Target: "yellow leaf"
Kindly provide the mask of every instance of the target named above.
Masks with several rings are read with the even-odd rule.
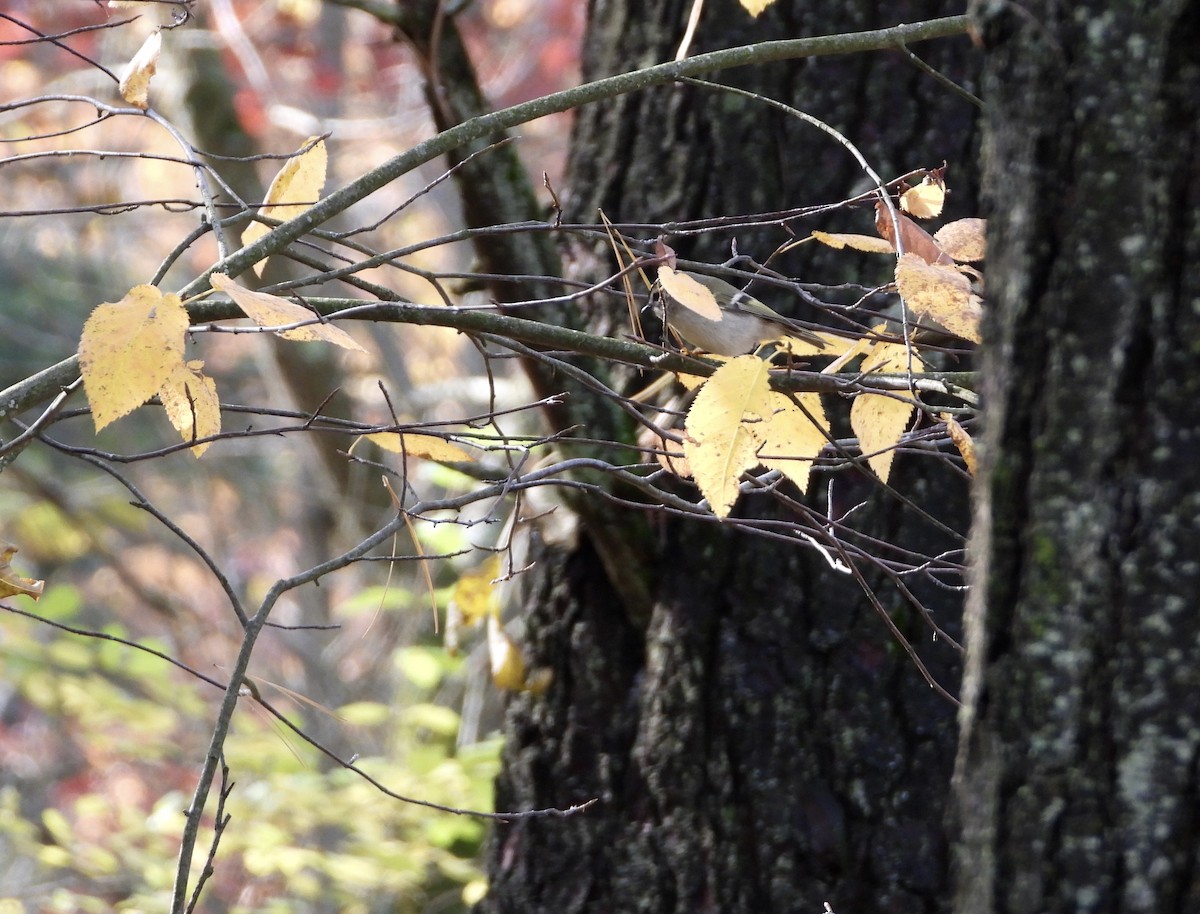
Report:
[[[870,352],[877,342],[869,337],[865,336],[855,340],[842,339],[838,349],[843,349],[833,361],[820,372],[824,374],[832,374],[842,371],[846,365],[859,356]],[[871,333],[878,335],[888,333],[888,323],[881,323],[871,328]]]
[[[975,447],[973,440],[967,431],[949,413],[944,413],[939,417],[946,422],[949,435],[962,456],[969,474],[974,477],[977,471],[977,463]]]
[[[761,442],[753,427],[769,418],[773,410],[768,382],[768,363],[752,355],[732,359],[716,371],[704,385],[690,408],[685,425],[688,436],[684,446],[684,452],[696,483],[718,517],[727,517],[738,496],[738,480],[743,472],[759,463],[757,452]]]
[[[740,0],[741,5],[755,18],[776,1],[774,0]]]
[[[971,290],[970,281],[952,266],[928,263],[918,255],[905,253],[897,265],[895,276],[898,289],[910,309],[919,315],[928,317],[956,336],[976,342],[980,341],[979,325],[981,314],[981,301]]]
[[[658,283],[672,300],[709,320],[720,321],[723,316],[714,294],[710,289],[691,276],[674,270],[665,264],[658,269]]]
[[[403,454],[411,458],[425,458],[440,462],[470,461],[472,457],[461,448],[436,436],[414,433],[381,432],[365,435],[366,438],[389,452]]]
[[[907,428],[915,407],[912,403],[886,395],[862,393],[853,401],[850,414],[851,427],[859,441],[860,447],[872,469],[883,482],[887,481],[895,454],[895,447]]]
[[[254,322],[263,327],[285,326],[303,321],[316,321],[318,316],[308,309],[272,294],[246,289],[222,273],[214,273],[209,277],[213,288],[228,295]],[[343,348],[361,352],[366,351],[349,334],[332,324],[317,322],[310,325],[277,332],[278,337],[295,341],[320,341],[332,343]]]
[[[475,569],[461,575],[455,585],[451,598],[451,608],[461,614],[463,624],[473,625],[486,617],[499,615],[500,609],[499,593],[495,581],[500,572],[500,556],[492,555]]]
[[[868,463],[883,482],[887,481],[895,454],[894,448],[908,427],[915,405],[888,395],[865,393],[859,395],[852,404],[850,418],[852,427],[863,453],[868,455]],[[867,351],[861,367],[863,372],[882,372],[895,373],[907,371],[908,353],[903,343],[875,341]],[[913,351],[913,369],[919,371],[924,367],[917,352]]]
[[[828,332],[816,331],[815,335],[821,339],[825,344],[823,349],[817,350],[812,346],[812,353],[824,356],[841,356],[851,352],[860,344],[860,340]],[[794,345],[795,341],[785,337],[785,340]]]
[[[498,688],[513,691],[521,690],[526,686],[525,661],[519,648],[504,630],[497,615],[489,615],[487,623],[487,645],[493,682]]]
[[[117,303],[101,303],[85,322],[79,348],[81,372],[97,432],[132,411],[156,393],[183,362],[185,336],[190,319],[177,295],[163,293],[152,285],[137,285]]]
[[[858,234],[830,233],[814,231],[811,237],[820,242],[836,249],[850,248],[869,253],[893,253],[894,250],[890,242],[883,238]]]
[[[10,544],[0,541],[0,598],[21,594],[31,597],[35,601],[39,599],[44,589],[44,581],[27,578],[17,573],[11,568],[10,561],[18,550]]]
[[[894,373],[907,372],[909,351],[903,343],[878,340],[863,340],[868,344],[861,368],[863,372],[881,372]],[[915,348],[912,352],[913,363],[912,367],[914,371],[921,371],[925,366]],[[875,332],[885,332],[886,325],[880,325]]]
[[[158,392],[171,424],[180,434],[185,442],[218,434],[221,428],[220,405],[214,381],[201,373],[203,362],[194,361],[179,365]],[[211,441],[193,446],[192,452],[198,458],[207,450]]]
[[[906,191],[900,197],[901,210],[917,218],[924,219],[933,218],[941,213],[945,198],[945,185],[941,180],[937,180],[930,176],[926,176],[921,184]]]
[[[287,221],[303,213],[318,200],[326,179],[327,153],[324,141],[311,137],[305,144],[313,144],[305,151],[290,158],[271,182],[260,215],[282,221]],[[267,234],[271,229],[262,223],[254,222],[243,232],[242,243],[247,246]],[[256,266],[256,271],[261,272],[261,263]]]
[[[162,39],[160,31],[156,29],[146,40],[126,67],[120,79],[118,87],[121,96],[125,101],[138,108],[144,110],[148,108],[148,92],[151,79],[155,75],[158,60],[160,55]]]
[[[789,478],[803,491],[807,490],[814,459],[829,441],[828,424],[819,394],[810,392],[796,395],[794,400],[774,390],[768,396],[774,408],[768,420],[756,430],[762,442],[759,452],[760,461],[763,465],[780,471]]]
[[[945,225],[934,234],[935,240],[942,249],[956,261],[977,262],[985,259],[986,245],[986,220],[978,218],[964,218]]]

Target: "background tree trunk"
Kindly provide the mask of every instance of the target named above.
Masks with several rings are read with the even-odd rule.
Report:
[[[1146,912],[1178,914],[1200,910],[1200,687],[1195,658],[1200,651],[1200,563],[1200,467],[1195,450],[1200,421],[1200,32],[1200,3],[1179,1],[1157,4],[979,4],[977,15],[987,51],[986,97],[989,107],[985,162],[993,218],[989,228],[988,443],[974,551],[983,564],[969,613],[971,660],[957,796],[962,828],[957,909],[962,912]]]
[[[511,700],[497,808],[560,807],[598,796],[601,802],[584,816],[499,825],[490,845],[491,889],[482,912],[738,912],[815,911],[827,899],[840,911],[941,911],[949,906],[942,818],[956,736],[954,707],[935,695],[891,638],[859,588],[804,548],[750,537],[723,526],[639,517],[628,510],[619,523],[646,543],[627,573],[649,580],[654,600],[648,613],[624,602],[591,545],[593,531],[534,546],[538,572],[524,599],[528,661],[556,673],[550,692]],[[613,221],[658,221],[754,212],[841,199],[866,186],[851,157],[823,134],[764,107],[705,90],[675,87],[584,108],[574,129],[567,218],[593,222],[600,206]],[[843,128],[886,176],[951,159],[958,215],[973,214],[973,109],[894,53],[735,71],[737,84],[798,106]],[[870,2],[811,10],[809,4],[781,2],[755,21],[734,3],[708,4],[694,52],[759,40],[875,27],[941,15],[941,4],[890,5],[884,18]],[[617,0],[592,4],[583,68],[586,80],[673,57],[691,3],[680,0],[651,4]],[[858,519],[873,534],[933,553],[963,545],[876,491]],[[966,528],[965,485],[901,457],[892,479],[896,487],[959,530]],[[922,625],[878,576],[869,580],[941,682],[955,691],[958,655],[944,644],[931,645]],[[781,261],[776,268],[825,282],[882,279],[858,274],[844,253]],[[965,39],[917,48],[960,82],[969,81],[971,46]],[[959,612],[957,595],[914,580],[922,599],[953,632]],[[738,249],[762,259],[787,237],[779,229],[737,232]],[[730,235],[677,244],[681,254],[719,262],[730,256]],[[575,250],[575,273],[595,277],[612,269],[601,253]],[[626,332],[608,302],[594,311],[593,330]],[[869,496],[871,485],[839,476],[836,486],[848,504]],[[814,226],[868,231],[871,215]]]

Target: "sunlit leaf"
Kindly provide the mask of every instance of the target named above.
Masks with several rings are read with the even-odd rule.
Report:
[[[907,429],[915,408],[914,404],[899,398],[881,394],[863,393],[856,397],[851,407],[850,418],[851,426],[859,442],[860,447],[871,468],[882,481],[887,482],[895,455],[895,447]]]
[[[924,179],[921,184],[906,191],[900,197],[901,210],[919,219],[927,219],[936,217],[941,213],[945,199],[946,191],[944,182],[939,174],[930,174]]]
[[[852,403],[850,415],[851,426],[870,467],[882,481],[887,482],[895,455],[895,448],[906,431],[916,407],[914,403],[896,396],[872,393],[861,393]],[[908,371],[909,351],[902,343],[873,341],[867,351],[861,369],[864,374],[875,372],[897,373]],[[912,354],[914,371],[924,368],[915,350]]]
[[[897,286],[908,307],[918,315],[928,317],[956,336],[976,342],[980,341],[981,300],[972,290],[969,279],[951,265],[927,263],[916,254],[906,253],[899,260],[895,275]]]
[[[310,147],[289,159],[271,182],[260,215],[285,222],[298,216],[311,207],[319,198],[326,179],[327,153],[324,140],[312,137],[304,144]],[[242,236],[242,245],[248,245],[268,234],[271,229],[262,223],[256,222],[248,226]],[[254,269],[261,273],[261,261]]]
[[[776,1],[774,0],[739,0],[742,6],[755,18]]]
[[[869,253],[892,253],[894,249],[890,242],[883,238],[858,234],[836,233],[827,233],[819,231],[815,231],[811,234],[814,239],[835,249],[842,249],[847,247]]]
[[[156,29],[146,40],[122,73],[118,86],[121,97],[127,102],[136,107],[145,110],[148,106],[148,93],[151,80],[155,73],[160,54],[162,41],[161,32]]]
[[[716,371],[703,386],[689,410],[685,426],[688,436],[683,448],[696,483],[718,517],[727,517],[738,496],[738,480],[744,471],[758,464],[757,452],[760,441],[754,433],[753,423],[761,423],[774,408],[769,398],[768,363],[752,354],[732,359]]]
[[[159,390],[159,396],[172,425],[180,434],[185,442],[213,436],[219,433],[221,428],[220,404],[214,380],[202,374],[203,361],[193,361],[177,366],[172,374]],[[194,445],[192,452],[198,459],[208,448],[212,442]]]
[[[263,327],[285,326],[305,321],[313,321],[309,325],[276,332],[279,337],[294,341],[329,342],[346,349],[362,352],[366,351],[347,332],[329,323],[321,322],[313,311],[274,295],[245,288],[222,273],[212,273],[210,278],[213,288],[228,295],[254,322]]]
[[[766,422],[756,429],[756,433],[762,440],[758,458],[763,465],[780,471],[790,479],[803,491],[807,490],[813,462],[824,446],[829,442],[828,423],[819,394],[810,392],[797,394],[792,398],[772,390],[769,394],[772,410]]]
[[[986,247],[986,220],[978,218],[965,218],[945,224],[934,234],[934,238],[944,251],[956,261],[969,262],[977,262],[985,259]]]
[[[977,472],[977,462],[975,446],[972,437],[950,413],[944,413],[939,417],[945,422],[950,437],[962,456],[968,472],[971,476],[975,476]]]
[[[137,285],[117,303],[101,303],[85,322],[79,348],[80,368],[97,432],[132,411],[155,394],[183,363],[185,336],[189,323],[188,315],[177,295],[163,293],[153,285]]]

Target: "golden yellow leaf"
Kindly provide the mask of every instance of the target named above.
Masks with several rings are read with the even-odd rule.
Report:
[[[707,319],[719,322],[723,317],[718,303],[713,292],[692,276],[679,272],[664,264],[658,269],[658,283],[671,299]]]
[[[774,0],[740,0],[741,5],[755,18],[776,1]]]
[[[949,435],[962,456],[969,474],[974,477],[977,471],[977,461],[974,443],[969,433],[955,420],[951,414],[944,413],[939,417],[946,422]]]
[[[185,442],[218,434],[221,428],[220,404],[214,381],[202,373],[203,362],[194,361],[178,365],[159,391],[159,396],[172,425],[180,434]],[[212,442],[207,442],[193,446],[192,453],[198,458],[206,451]]]
[[[981,300],[972,292],[969,280],[952,266],[928,263],[918,255],[905,253],[897,264],[895,275],[897,286],[908,307],[918,315],[928,317],[956,336],[976,342],[980,341]]]
[[[770,416],[756,431],[762,442],[759,452],[759,462],[786,475],[803,491],[807,491],[813,461],[828,442],[828,423],[819,394],[810,392],[795,395],[795,401],[779,392],[771,391],[768,397],[774,408]]]
[[[859,356],[870,352],[877,342],[866,335],[857,339],[835,338],[840,340],[839,347],[840,351],[837,358],[821,370],[821,374],[832,374],[842,371],[846,365]],[[877,335],[890,333],[887,322],[875,325],[870,332]]]
[[[829,233],[814,231],[811,237],[820,242],[836,249],[850,248],[869,253],[885,253],[889,254],[894,252],[892,244],[884,238],[859,234]]]
[[[887,482],[895,455],[895,447],[906,430],[916,407],[913,403],[883,394],[864,393],[856,397],[852,405],[850,415],[851,426],[871,468],[882,481]]]
[[[498,688],[513,691],[524,690],[526,683],[525,662],[520,649],[504,630],[497,615],[489,615],[487,622],[487,644],[493,682]]]
[[[118,87],[121,97],[130,104],[144,111],[148,106],[148,92],[151,80],[155,74],[158,60],[160,55],[162,39],[160,31],[156,29],[146,40],[122,73]]]
[[[254,322],[263,327],[284,326],[301,322],[317,320],[317,315],[308,309],[272,294],[247,289],[222,273],[214,273],[209,277],[213,288],[228,295]],[[277,331],[277,335],[285,339],[296,341],[328,342],[353,351],[366,351],[347,332],[331,324],[318,322],[305,326],[283,331]]]
[[[703,386],[689,410],[685,426],[688,436],[683,448],[696,483],[718,517],[727,517],[738,496],[738,480],[743,472],[759,463],[757,453],[760,442],[754,427],[769,418],[773,410],[768,382],[768,363],[752,355],[732,359],[716,371]]]
[[[129,413],[156,394],[182,363],[189,318],[178,296],[171,293],[165,295],[156,287],[144,284],[133,287],[118,303],[101,303],[85,322],[79,348],[80,368],[97,431]]]
[[[31,579],[21,575],[11,568],[10,561],[17,551],[17,547],[0,540],[0,598],[21,594],[31,597],[34,601],[38,600],[44,589],[44,581]]]
[[[451,611],[459,613],[463,624],[472,626],[486,617],[499,615],[500,609],[499,593],[495,581],[500,573],[500,555],[493,554],[475,569],[461,575],[455,585],[451,598]]]
[[[472,457],[463,449],[438,437],[419,433],[380,432],[366,435],[366,438],[389,452],[403,454],[410,458],[425,458],[440,462],[470,461]]]
[[[307,150],[290,158],[271,182],[260,215],[282,221],[286,221],[300,215],[318,200],[326,179],[327,153],[324,141],[311,136],[305,145],[312,144]],[[254,222],[243,232],[242,243],[247,246],[265,235],[272,229],[262,223]],[[261,274],[261,263],[254,268]]]
[[[934,235],[935,240],[944,251],[957,261],[976,262],[984,260],[986,251],[986,220],[978,218],[966,218],[945,224]]]
[[[909,352],[904,343],[879,340],[864,340],[867,344],[861,370],[865,372],[882,372],[895,373],[909,371]],[[914,349],[912,353],[912,370],[921,371],[925,367],[918,351]],[[876,328],[876,332],[886,332],[886,323]]]
[[[887,481],[895,454],[894,448],[908,427],[915,405],[897,398],[881,394],[862,393],[853,401],[850,415],[851,425],[864,454],[869,454],[868,463],[883,482]],[[903,343],[873,341],[866,353],[861,367],[862,373],[876,372],[899,373],[908,370],[908,351]],[[913,370],[919,371],[925,368],[917,352],[913,351]]]
[[[920,185],[909,189],[902,194],[900,198],[901,210],[917,218],[923,219],[934,218],[941,213],[944,203],[946,191],[944,183],[927,175]]]

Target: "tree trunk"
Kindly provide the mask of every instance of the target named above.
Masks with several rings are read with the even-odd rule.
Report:
[[[1195,606],[1200,590],[1200,463],[1195,456],[1200,414],[1200,4],[1183,0],[1143,5],[1085,2],[1064,6],[1039,1],[1022,5],[981,2],[976,12],[987,51],[985,164],[991,209],[985,364],[989,390],[987,450],[974,543],[980,580],[969,608],[970,658],[957,793],[961,830],[957,908],[963,914],[999,912],[1146,912],[1178,914],[1200,910],[1200,679],[1200,619]]]
[[[623,603],[591,544],[593,531],[535,547],[538,571],[524,599],[528,663],[553,668],[555,679],[546,695],[513,697],[507,712],[505,762],[498,784],[497,808],[562,807],[599,797],[589,812],[567,819],[529,819],[497,827],[489,848],[491,889],[480,912],[656,912],[816,912],[827,899],[838,911],[932,913],[950,905],[942,817],[954,753],[955,707],[932,691],[891,637],[859,587],[805,547],[750,536],[726,526],[629,513],[624,521],[647,539],[629,573],[649,580],[653,598],[649,614]],[[566,218],[595,221],[598,207],[613,221],[660,221],[756,212],[842,199],[865,187],[852,157],[823,134],[763,106],[694,87],[673,87],[583,109],[574,133]],[[737,84],[798,106],[848,132],[884,175],[952,159],[959,207],[971,212],[974,109],[892,53],[734,71]],[[754,21],[734,3],[709,3],[693,52],[761,40],[875,27],[942,14],[940,3],[892,4],[884,18],[867,1],[810,13],[807,4],[782,2]],[[583,75],[590,79],[673,57],[691,2],[593,2]],[[855,522],[874,535],[934,554],[963,544],[876,490]],[[963,483],[901,456],[892,482],[951,526],[965,530],[966,494]],[[944,643],[931,644],[927,630],[880,574],[867,579],[942,684],[955,691],[959,656]],[[783,272],[835,283],[860,278],[845,253],[790,257],[773,265]],[[970,44],[964,38],[918,49],[961,83],[969,71]],[[960,609],[957,595],[916,579],[912,587],[953,633]],[[762,260],[787,237],[779,228],[736,232],[739,250]],[[716,262],[728,259],[732,233],[676,243],[680,253]],[[595,277],[612,271],[602,252],[576,251],[575,272]],[[872,487],[842,475],[834,497],[862,501]],[[870,214],[836,223],[797,226],[869,230]],[[592,328],[624,332],[608,303]],[[772,508],[747,501],[740,516],[761,516]],[[810,501],[821,503],[826,477],[819,477]]]

